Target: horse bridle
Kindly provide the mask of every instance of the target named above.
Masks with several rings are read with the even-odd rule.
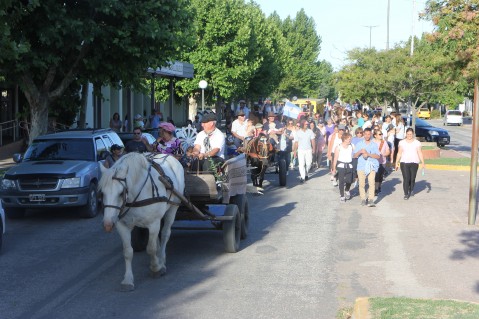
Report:
[[[128,207],[125,211],[124,208],[130,203],[127,203],[128,188],[127,183],[126,177],[122,178],[116,176],[116,171],[115,174],[112,178],[112,180],[116,180],[120,182],[122,184],[123,188],[122,194],[123,202],[121,206],[111,205],[104,205],[105,209],[107,207],[119,210],[118,220],[119,218],[119,220],[124,217],[127,213],[129,211],[130,207]],[[135,203],[139,196],[143,188],[150,177],[152,180],[151,173],[151,164],[148,169],[148,173],[146,178],[140,190],[136,196],[132,203]]]
[[[125,216],[129,209],[124,210],[127,204],[128,187],[126,178],[121,178],[117,177],[115,172],[115,174],[112,178],[112,180],[116,180],[120,182],[123,186],[122,195],[123,202],[121,206],[113,205],[103,205],[104,208],[111,208],[119,210],[118,220]],[[140,192],[139,192],[136,198],[139,196]]]
[[[171,192],[169,198],[164,196],[160,196],[159,192],[158,187],[154,182],[152,177],[151,172],[152,165],[150,164],[148,168],[148,173],[138,193],[132,202],[130,203],[127,202],[128,188],[126,177],[122,178],[116,176],[116,172],[112,179],[120,182],[123,186],[122,195],[123,202],[121,206],[113,205],[103,205],[104,208],[111,208],[119,210],[118,220],[122,219],[127,213],[131,207],[139,207],[149,205],[160,202],[165,202],[171,205],[179,205],[178,203],[171,201],[171,199],[173,192]],[[150,179],[153,186],[152,189],[152,197],[149,199],[138,201],[137,200],[146,184],[149,179]],[[161,168],[158,165],[154,167],[158,172],[163,175],[169,180],[171,185],[173,185],[170,178],[165,175],[163,171],[160,172]],[[127,208],[125,211],[125,206]]]
[[[251,155],[252,154],[251,149],[252,149],[256,152],[252,153],[256,155],[260,159],[264,159],[268,158],[268,147],[267,138],[265,137],[255,137],[246,143],[245,154],[252,157],[256,157]],[[257,141],[256,147],[255,148],[254,142]],[[264,142],[263,139],[267,139]]]

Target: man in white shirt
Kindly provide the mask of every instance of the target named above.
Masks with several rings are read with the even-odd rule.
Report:
[[[299,166],[300,178],[300,182],[302,183],[309,178],[308,174],[311,167],[312,161],[312,155],[315,151],[315,136],[313,132],[309,127],[309,123],[305,120],[303,120],[300,125],[300,129],[296,131],[294,135],[293,146],[293,151],[297,151],[298,162]]]
[[[201,119],[203,130],[199,133],[198,133],[194,143],[193,155],[197,158],[199,163],[196,164],[205,171],[206,170],[211,170],[209,158],[216,164],[224,162],[225,136],[216,126],[216,114],[210,113],[203,116],[202,121]],[[192,170],[197,168],[193,168],[195,164],[193,162]]]
[[[237,148],[241,146],[246,136],[247,125],[247,121],[245,121],[245,113],[241,111],[237,114],[237,119],[233,121],[232,125],[231,132],[234,137],[234,143]]]

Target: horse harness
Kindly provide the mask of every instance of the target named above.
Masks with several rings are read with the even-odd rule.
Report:
[[[128,188],[126,178],[120,178],[116,176],[116,172],[112,179],[117,180],[123,185],[123,189],[122,194],[123,202],[121,206],[111,205],[104,205],[105,208],[109,207],[111,208],[118,209],[120,212],[118,218],[119,220],[126,215],[130,208],[135,207],[141,207],[150,205],[161,202],[165,202],[171,205],[179,206],[180,204],[170,200],[173,193],[171,191],[169,197],[164,196],[160,196],[159,192],[158,187],[155,183],[152,175],[151,174],[151,169],[152,167],[157,171],[160,176],[158,178],[164,185],[167,190],[173,190],[173,183],[171,179],[166,175],[164,171],[159,164],[153,161],[152,158],[149,158],[150,165],[148,168],[148,173],[146,178],[141,187],[143,189],[149,179],[152,185],[152,197],[150,198],[138,201],[137,200],[141,192],[140,190],[133,201],[129,203],[127,202]],[[167,156],[162,160],[164,161]],[[125,211],[125,206],[127,208]]]
[[[267,137],[257,137],[252,139],[248,142],[246,144],[245,150],[245,154],[253,158],[258,158],[262,160],[268,158],[269,149],[268,146]],[[258,141],[256,145],[255,144],[256,141]]]

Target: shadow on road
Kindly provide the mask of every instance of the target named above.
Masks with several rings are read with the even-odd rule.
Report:
[[[461,260],[465,259],[469,257],[474,258],[479,258],[479,231],[464,231],[459,234],[459,242],[464,245],[464,249],[460,250],[453,250],[450,258],[454,260]]]

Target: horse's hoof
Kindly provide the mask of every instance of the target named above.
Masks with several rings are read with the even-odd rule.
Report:
[[[156,272],[150,271],[150,276],[153,278],[158,278],[163,276],[166,275],[166,269],[167,268],[163,267],[158,271]]]
[[[134,290],[134,285],[132,284],[121,284],[120,289],[121,292],[129,292]]]

